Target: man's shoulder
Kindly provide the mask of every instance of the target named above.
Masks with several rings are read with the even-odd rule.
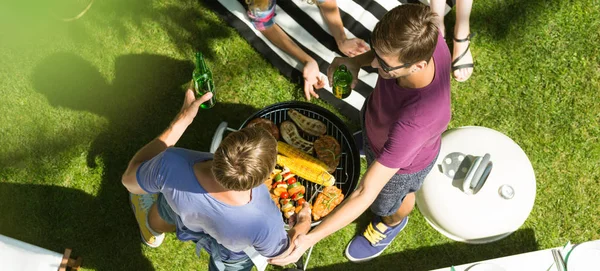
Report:
[[[188,149],[175,147],[168,147],[164,152],[164,158],[169,160],[190,161],[201,160],[205,160],[212,159],[213,155],[212,153],[196,151]]]

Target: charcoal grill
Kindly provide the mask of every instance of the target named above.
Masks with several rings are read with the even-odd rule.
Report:
[[[240,127],[240,129],[244,128],[250,121],[256,118],[265,118],[271,120],[278,126],[282,122],[290,119],[287,113],[288,109],[293,109],[308,117],[319,120],[325,124],[327,128],[326,134],[335,138],[340,144],[342,153],[341,154],[340,162],[334,173],[332,173],[336,180],[334,185],[341,189],[345,199],[355,190],[360,174],[360,161],[359,152],[352,134],[342,120],[331,112],[324,108],[307,102],[297,102],[284,102],[271,105],[257,112],[248,118]],[[217,129],[213,138],[210,150],[214,154],[222,139],[224,131],[237,131],[228,127],[226,122],[222,122]],[[315,194],[319,192],[321,186],[305,180],[301,178],[296,178],[306,186],[305,198],[310,199]],[[301,258],[296,264],[298,268],[305,269],[312,251],[312,246],[304,263]],[[304,138],[312,142],[318,137],[304,133],[298,129]],[[313,227],[319,224],[321,221],[315,221],[310,225]]]

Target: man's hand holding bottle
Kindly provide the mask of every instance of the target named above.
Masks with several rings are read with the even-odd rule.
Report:
[[[345,65],[348,70],[352,74],[353,78],[351,85],[351,87],[353,90],[358,82],[358,73],[361,66],[359,62],[355,58],[341,57],[336,57],[332,62],[329,67],[327,71],[327,75],[330,85],[333,86],[333,81],[334,73],[340,65]]]

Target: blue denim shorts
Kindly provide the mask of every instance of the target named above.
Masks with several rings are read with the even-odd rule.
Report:
[[[220,258],[211,255],[209,261],[209,271],[250,271],[254,265],[248,256],[244,259],[236,261],[219,261],[214,258]],[[162,193],[160,193],[156,202],[159,215],[163,220],[170,224],[176,225],[177,218],[177,214],[173,211],[164,197]],[[218,251],[218,249],[213,248],[214,251]],[[208,238],[212,238],[208,234]],[[213,239],[215,243],[217,242]]]
[[[395,213],[400,207],[406,195],[415,192],[419,190],[425,178],[433,167],[437,158],[437,156],[427,167],[420,171],[408,174],[395,174],[382,189],[370,208],[370,209],[375,215],[382,216],[389,216]],[[363,142],[368,166],[371,165],[375,160],[373,151],[366,140],[366,136],[363,136],[365,142]]]
[[[166,222],[173,225],[177,225],[176,224],[177,215],[168,204],[162,193],[159,193],[158,197],[156,202],[159,216]]]

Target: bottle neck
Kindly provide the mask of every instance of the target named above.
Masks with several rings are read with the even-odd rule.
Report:
[[[202,54],[201,53],[197,53],[196,56],[195,68],[200,71],[204,72],[208,70],[208,69],[205,62]]]

